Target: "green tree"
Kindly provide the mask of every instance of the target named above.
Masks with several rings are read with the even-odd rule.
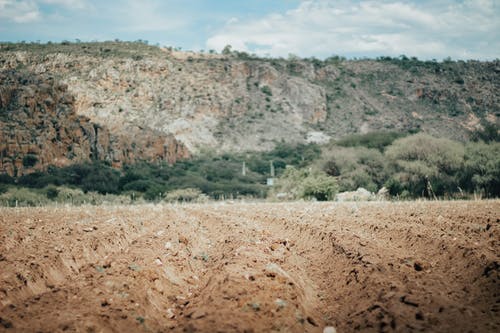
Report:
[[[488,122],[486,122],[483,126],[483,128],[472,133],[471,136],[471,140],[475,141],[479,141],[481,140],[487,143],[492,142],[500,142],[500,128],[497,124]]]
[[[467,144],[465,154],[465,159],[461,182],[464,189],[470,191],[477,191],[482,192],[486,195],[496,197],[500,196],[500,143],[497,142],[488,144],[481,142]]]
[[[266,85],[265,85],[261,87],[261,91],[265,94],[269,96],[272,96],[272,92],[270,87]]]
[[[313,198],[320,201],[332,200],[337,192],[337,185],[335,179],[320,171],[309,169],[297,169],[293,167],[287,167],[282,176],[277,180],[276,187],[274,190],[275,193],[287,193],[287,196],[294,199],[311,199]]]
[[[48,199],[52,200],[56,199],[59,193],[59,189],[53,185],[49,185],[45,190],[46,195]]]
[[[111,193],[118,193],[119,187],[119,180],[120,176],[118,171],[110,168],[101,168],[97,165],[94,165],[93,171],[84,177],[81,184],[82,188],[85,192],[94,191],[102,194]]]
[[[24,167],[33,167],[38,162],[38,158],[36,155],[32,154],[28,154],[24,156],[22,162]]]
[[[339,147],[332,147],[325,151],[324,155],[320,163],[321,169],[327,174],[331,176],[337,177],[340,192],[341,191],[351,191],[356,189],[362,187],[370,191],[375,192],[383,185],[387,178],[387,164],[384,157],[381,152],[375,149],[370,149],[363,147],[353,147],[349,148]]]
[[[447,139],[441,138],[435,138],[426,134],[417,134],[409,137],[396,140],[391,146],[387,148],[385,155],[389,161],[394,174],[391,181],[387,184],[392,186],[390,189],[392,194],[396,194],[394,190],[396,186],[401,189],[406,190],[414,196],[424,196],[431,197],[434,195],[442,195],[446,193],[452,193],[457,191],[459,186],[457,175],[461,168],[465,153],[463,144]]]
[[[224,55],[230,55],[232,52],[232,46],[228,44],[229,45],[227,45],[223,48],[222,53]]]

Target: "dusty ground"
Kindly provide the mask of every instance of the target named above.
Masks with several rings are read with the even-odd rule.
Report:
[[[500,332],[499,256],[500,252],[500,201],[475,202],[234,204],[162,206],[0,209],[0,332],[37,332],[75,331],[84,332],[167,332],[171,331],[202,332],[322,332],[325,326],[333,326],[340,332],[368,331]]]

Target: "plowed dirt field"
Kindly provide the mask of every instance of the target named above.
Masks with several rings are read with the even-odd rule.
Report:
[[[322,203],[163,205],[92,207],[0,208],[0,331],[11,332],[321,332],[394,332],[500,332],[500,289],[499,285],[500,239],[500,201],[465,202],[359,203]]]

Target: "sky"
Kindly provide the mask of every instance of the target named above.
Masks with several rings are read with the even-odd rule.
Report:
[[[213,49],[220,52],[226,45],[231,45],[233,49],[263,56],[287,57],[291,54],[302,57],[314,57],[322,59],[334,55],[353,57],[399,56],[403,54],[421,59],[467,59],[490,60],[500,58],[500,0],[360,0],[356,1],[336,0],[155,0],[0,0],[0,41],[55,42],[66,40],[101,41],[117,39],[131,41],[142,39],[150,43],[196,51]]]

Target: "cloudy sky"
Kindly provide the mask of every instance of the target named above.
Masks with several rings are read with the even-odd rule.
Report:
[[[184,50],[221,50],[227,43],[237,50],[264,55],[287,57],[291,53],[305,58],[313,56],[320,58],[336,55],[351,57],[374,57],[382,55],[398,56],[402,54],[427,59],[442,59],[449,56],[455,59],[500,59],[500,0],[360,0],[356,1],[338,0],[118,0],[0,0],[0,41],[58,41],[79,39],[83,41],[120,39],[125,40],[147,39],[151,44],[180,47]]]

